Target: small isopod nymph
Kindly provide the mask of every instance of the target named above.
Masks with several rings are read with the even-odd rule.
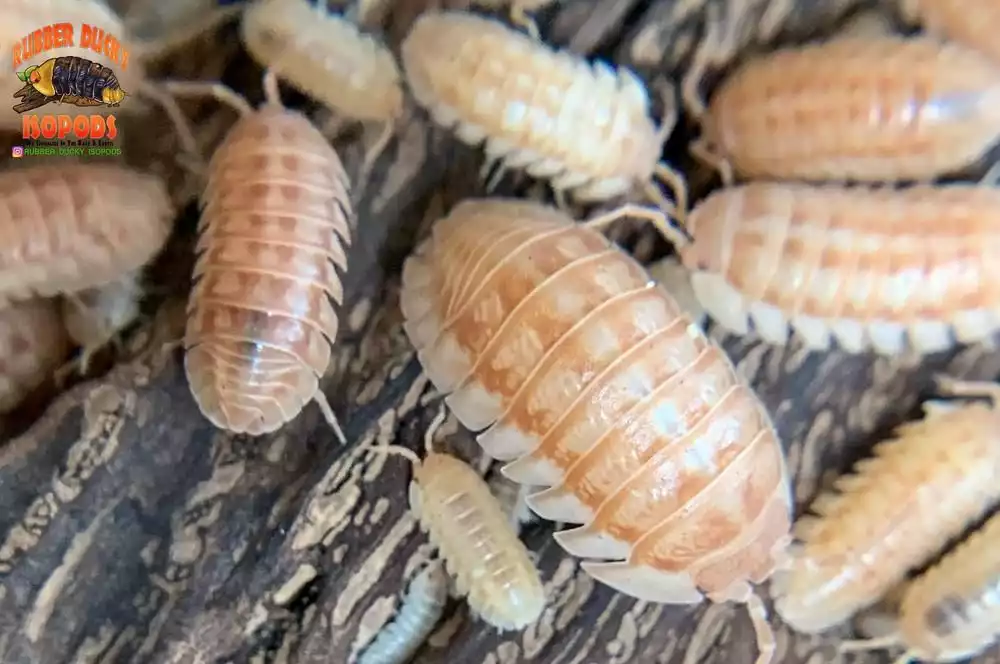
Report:
[[[52,299],[39,298],[10,304],[0,310],[0,414],[5,414],[13,410],[33,391],[55,375],[65,360],[70,350],[70,343],[61,319],[57,302]]]
[[[397,446],[374,447],[375,452],[401,454],[414,465],[414,476],[409,488],[410,508],[433,544],[437,546],[448,571],[454,580],[457,594],[465,597],[472,612],[500,631],[522,629],[539,618],[545,605],[545,593],[538,571],[489,486],[469,465],[449,454],[433,452],[433,435],[448,413],[443,408],[428,429],[425,438],[426,455],[423,462],[409,449]]]
[[[342,304],[343,288],[337,269],[346,270],[352,211],[349,179],[336,152],[304,115],[281,106],[276,77],[269,71],[263,79],[267,103],[255,112],[245,100],[221,85],[198,83],[171,83],[168,89],[177,94],[213,94],[235,107],[242,116],[212,156],[203,207],[185,339],[185,368],[192,392],[203,414],[217,426],[228,431],[258,435],[271,432],[297,417],[306,404],[314,399],[342,442],[345,438],[319,384],[331,361],[331,345],[337,337],[338,319],[332,303]]]
[[[549,180],[558,199],[569,193],[580,202],[603,201],[626,194],[639,185],[649,198],[664,206],[670,206],[652,181],[655,177],[671,185],[679,210],[686,209],[683,179],[660,160],[662,148],[675,120],[666,117],[659,128],[649,116],[649,97],[643,82],[627,68],[614,69],[599,60],[592,64],[566,51],[557,51],[497,21],[462,12],[429,11],[418,17],[401,47],[403,69],[414,98],[442,126],[452,129],[463,142],[474,146],[485,143],[485,172],[498,163],[505,169],[523,169],[536,178]]]
[[[364,171],[386,146],[403,111],[404,99],[399,68],[391,51],[374,37],[360,31],[358,27],[344,18],[327,12],[325,1],[311,6],[307,0],[257,0],[246,9],[241,22],[241,37],[249,53],[261,64],[302,92],[320,101],[336,114],[333,119],[378,123],[384,131],[366,154]]]
[[[358,664],[407,664],[441,619],[448,596],[448,578],[440,561],[432,561],[413,580],[392,623],[382,629],[358,660]]]
[[[1000,188],[961,184],[895,189],[763,182],[721,189],[700,203],[684,222],[694,242],[679,249],[685,266],[694,271],[691,280],[697,297],[713,318],[732,333],[747,334],[750,320],[767,343],[786,344],[790,326],[810,349],[827,349],[834,338],[844,351],[896,354],[910,347],[924,354],[987,339],[1000,327],[1000,274],[994,257],[1000,252]]]
[[[589,575],[621,592],[646,601],[676,604],[734,601],[746,604],[758,636],[759,664],[770,662],[775,646],[763,602],[755,590],[782,561],[789,536],[791,500],[783,450],[766,409],[719,347],[714,345],[640,265],[597,230],[636,208],[625,207],[580,224],[553,207],[512,199],[472,199],[461,202],[433,226],[431,234],[404,263],[401,298],[405,330],[428,376],[462,424],[473,432],[486,454],[509,462],[501,472],[517,482],[546,488],[526,498],[530,508],[544,519],[582,525],[555,534],[565,551],[586,559],[581,566]]]
[[[702,67],[693,66],[685,81],[685,102],[702,124],[702,137],[692,147],[693,152],[719,169],[725,183],[731,183],[735,177],[870,182],[926,181],[968,167],[982,157],[1000,136],[1000,68],[986,56],[964,46],[928,37],[843,37],[799,48],[787,48],[749,60],[724,80],[712,96],[707,110],[698,97],[696,82]]]
[[[120,333],[138,318],[142,290],[139,271],[127,273],[113,282],[82,291],[65,295],[62,299],[62,311],[64,323],[72,341],[81,348],[79,366],[81,373],[86,373],[92,356],[109,343],[118,343]]]
[[[37,295],[48,296],[75,292],[106,284],[142,267],[160,251],[172,229],[174,209],[164,184],[159,178],[122,167],[101,164],[69,163],[10,170],[0,175],[0,232],[4,239],[0,247],[0,304]]]
[[[903,591],[896,632],[885,637],[842,644],[841,651],[871,650],[899,645],[906,650],[893,664],[904,664],[916,660],[939,663],[964,661],[980,654],[1000,637],[1000,515],[995,515],[930,569],[908,584]]]
[[[874,603],[906,578],[907,573],[929,562],[952,539],[985,514],[1000,498],[1000,413],[997,409],[997,386],[941,380],[941,392],[959,395],[990,395],[994,403],[972,402],[958,406],[951,403],[929,402],[924,420],[903,425],[892,439],[875,446],[875,456],[857,463],[854,473],[838,478],[833,491],[820,495],[810,508],[817,515],[801,517],[795,527],[796,539],[787,568],[775,574],[772,586],[776,612],[795,630],[814,634],[833,627]]]

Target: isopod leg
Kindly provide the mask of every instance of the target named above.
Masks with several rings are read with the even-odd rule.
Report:
[[[529,17],[521,4],[515,1],[511,6],[510,13],[510,18],[513,24],[524,29],[532,39],[539,41],[541,40],[540,32],[534,20]]]
[[[157,84],[171,94],[176,96],[203,97],[213,97],[217,100],[228,105],[241,115],[248,115],[253,113],[253,109],[243,97],[228,87],[219,82],[161,80]]]
[[[602,229],[624,217],[632,217],[644,220],[653,225],[667,241],[679,247],[689,244],[690,240],[684,232],[671,225],[668,218],[663,212],[633,204],[624,204],[608,212],[584,221],[583,225],[589,228]]]
[[[711,150],[706,142],[702,139],[697,139],[691,143],[689,149],[690,153],[696,158],[719,173],[723,186],[729,187],[733,185],[735,181],[735,176],[732,166],[725,158]]]
[[[321,389],[317,389],[314,398],[328,424],[330,425],[341,444],[346,445],[347,441],[337,418],[325,396]]]
[[[751,592],[748,597],[746,603],[749,615],[755,631],[758,649],[758,654],[755,664],[769,664],[773,659],[776,648],[776,641],[774,633],[768,621],[767,609],[757,593]]]
[[[936,381],[939,391],[952,396],[975,397],[987,397],[992,401],[994,406],[1000,405],[1000,385],[987,381],[974,381],[960,380],[945,376],[937,376]]]

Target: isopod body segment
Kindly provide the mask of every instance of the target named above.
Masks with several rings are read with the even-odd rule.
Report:
[[[749,320],[768,343],[786,344],[790,326],[809,348],[826,349],[834,338],[845,351],[896,354],[910,347],[926,353],[989,338],[1000,326],[1000,268],[993,257],[1000,251],[1000,231],[995,222],[1000,212],[1000,189],[962,184],[936,186],[920,185],[900,190],[793,183],[761,182],[719,190],[700,203],[690,214],[685,224],[694,241],[679,250],[686,267],[693,271],[692,284],[699,301],[719,323],[735,333],[747,333]]]
[[[159,252],[171,231],[174,211],[165,186],[159,178],[117,166],[73,163],[16,169],[0,174],[0,233],[5,238],[0,249],[0,304],[39,295],[45,296],[74,292],[106,284],[140,268]]]
[[[924,419],[901,426],[893,438],[876,446],[874,457],[858,462],[853,473],[839,478],[833,489],[820,495],[809,508],[815,514],[801,517],[795,527],[795,539],[787,568],[775,575],[772,585],[776,611],[785,622],[800,632],[818,633],[836,625],[877,601],[906,578],[907,573],[933,559],[944,546],[982,516],[1000,497],[996,478],[1000,472],[1000,414],[995,406],[977,402],[962,404],[928,402]]]
[[[70,343],[61,319],[58,304],[54,299],[36,298],[0,307],[0,414],[5,414],[16,408],[31,392],[46,382],[62,365],[70,351]]]
[[[412,95],[442,127],[453,129],[462,141],[473,146],[484,144],[487,167],[499,163],[503,168],[524,169],[530,176],[548,180],[558,197],[568,192],[579,201],[604,201],[628,192],[638,185],[659,203],[663,197],[650,181],[655,177],[671,184],[678,199],[684,198],[682,179],[659,160],[663,145],[674,121],[667,118],[660,129],[649,116],[649,93],[636,75],[624,68],[613,69],[600,61],[591,64],[566,51],[555,51],[537,40],[490,19],[463,12],[428,11],[416,20],[400,49],[403,68]],[[682,211],[687,203],[680,199],[678,206]]]
[[[337,336],[338,319],[331,302],[341,303],[344,291],[336,268],[346,269],[352,210],[347,176],[336,152],[304,115],[281,106],[274,77],[268,73],[265,82],[269,102],[257,111],[247,110],[211,158],[203,208],[185,340],[185,368],[194,397],[205,416],[221,429],[255,435],[271,432],[294,418],[314,398],[343,441],[343,436],[318,384],[331,361],[331,344]]]
[[[762,604],[750,585],[766,580],[781,560],[789,535],[791,502],[784,456],[770,418],[757,397],[738,377],[728,357],[699,330],[641,266],[596,231],[549,207],[511,199],[464,200],[441,220],[404,266],[401,300],[406,331],[428,376],[461,422],[475,432],[486,454],[511,462],[502,471],[516,482],[551,487],[528,498],[529,507],[544,518],[583,525],[555,536],[568,553],[590,559],[581,566],[595,578],[631,596],[663,603],[698,603],[702,598],[748,602],[758,633],[764,662],[774,649]]]
[[[1000,68],[986,56],[965,46],[928,37],[888,37],[840,38],[799,48],[786,48],[749,60],[727,77],[713,94],[702,120],[702,135],[693,150],[721,168],[725,180],[737,175],[752,179],[786,179],[873,182],[928,180],[971,166],[1000,138]]]

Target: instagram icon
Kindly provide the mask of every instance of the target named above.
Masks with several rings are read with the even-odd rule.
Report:
[[[24,146],[12,146],[12,157],[16,159],[24,156]]]

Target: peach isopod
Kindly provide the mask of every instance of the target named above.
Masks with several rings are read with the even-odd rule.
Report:
[[[918,23],[926,32],[952,40],[973,48],[1000,62],[1000,43],[995,39],[1000,27],[1000,4],[992,0],[901,0],[900,5],[903,14],[909,21]]]
[[[315,400],[342,441],[343,435],[318,383],[331,361],[331,344],[337,336],[338,318],[331,302],[342,303],[342,282],[336,268],[346,269],[346,248],[351,236],[349,181],[337,153],[303,114],[282,107],[274,74],[265,75],[266,104],[255,112],[229,89],[197,83],[171,85],[175,93],[210,90],[239,108],[242,116],[212,157],[204,202],[185,340],[185,368],[194,397],[205,416],[221,429],[254,435],[270,432],[296,417],[309,400]]]
[[[774,645],[762,603],[750,585],[766,580],[782,558],[790,527],[790,498],[784,456],[770,418],[755,394],[738,377],[728,357],[700,331],[639,264],[594,229],[620,216],[617,211],[581,226],[555,208],[503,198],[461,202],[433,227],[433,233],[405,263],[401,299],[405,329],[428,376],[464,426],[479,433],[478,442],[494,458],[513,461],[502,472],[519,483],[550,487],[527,498],[531,509],[546,519],[584,525],[555,535],[566,551],[589,560],[581,566],[595,578],[631,596],[663,603],[696,603],[703,600],[748,602],[761,648],[760,662],[770,661]]]
[[[0,309],[0,414],[4,414],[16,408],[24,398],[54,375],[66,359],[70,349],[70,343],[61,319],[57,301],[50,299],[38,298],[12,304]]]
[[[0,304],[39,295],[70,293],[105,284],[141,267],[159,252],[171,231],[174,211],[165,186],[159,178],[118,166],[78,163],[61,163],[12,170],[0,174],[0,234],[5,239],[0,246]]]
[[[833,491],[819,495],[810,508],[817,516],[804,516],[797,523],[788,567],[775,575],[772,585],[775,609],[784,621],[800,632],[817,633],[839,624],[863,608],[872,605],[906,577],[908,572],[930,561],[952,539],[985,514],[1000,497],[1000,437],[1000,414],[995,403],[972,402],[958,406],[953,403],[929,402],[923,420],[901,426],[894,438],[877,445],[874,457],[858,462],[854,473],[838,479]],[[960,394],[975,392],[965,384],[942,380],[942,391]]]
[[[886,37],[840,38],[800,48],[787,48],[749,60],[719,85],[706,110],[692,94],[685,95],[693,113],[701,116],[702,134],[691,150],[719,168],[725,181],[731,182],[735,175],[751,178],[888,182],[931,179],[972,165],[1000,138],[1000,68],[987,57],[965,46],[928,37]],[[688,79],[696,78],[699,72],[693,70]]]
[[[720,190],[700,203],[685,222],[694,243],[679,248],[685,266],[694,271],[691,283],[700,302],[719,323],[735,333],[747,333],[750,320],[766,342],[786,344],[790,325],[809,348],[824,349],[835,339],[844,350],[858,353],[872,349],[885,354],[902,353],[908,346],[925,353],[988,338],[1000,325],[1000,269],[993,257],[1000,251],[1000,189],[973,185],[916,186],[901,190],[794,183],[753,183]]]

